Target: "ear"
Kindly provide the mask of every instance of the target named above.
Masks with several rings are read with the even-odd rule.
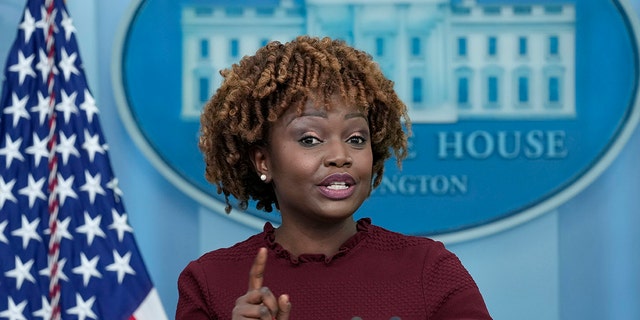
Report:
[[[268,182],[270,179],[268,157],[268,153],[264,147],[255,146],[250,151],[250,157],[257,175],[259,176],[263,174],[266,175]]]

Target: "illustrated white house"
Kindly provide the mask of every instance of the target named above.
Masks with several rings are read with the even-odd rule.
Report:
[[[228,67],[245,55],[249,55],[271,40],[288,41],[301,34],[324,35],[343,39],[348,43],[371,54],[387,76],[395,82],[397,92],[409,108],[412,121],[416,123],[435,122],[453,122],[469,119],[550,119],[575,117],[575,4],[542,4],[532,0],[528,3],[508,4],[502,1],[478,3],[474,0],[338,0],[217,1],[199,3],[183,7],[181,17],[183,49],[182,117],[186,120],[197,120],[202,106],[221,83],[220,70]]]

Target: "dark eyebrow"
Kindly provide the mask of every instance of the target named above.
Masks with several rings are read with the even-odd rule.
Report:
[[[311,111],[307,111],[303,112],[300,116],[293,117],[287,122],[287,126],[296,119],[298,119],[304,117],[316,117],[327,118],[327,114],[325,111],[317,110],[313,110]],[[362,117],[366,122],[368,120],[367,119],[365,115],[361,112],[352,112],[354,113],[349,113],[345,115],[344,119],[350,119]]]
[[[366,120],[367,120],[367,117],[361,112],[353,112],[355,113],[350,113],[346,115],[345,114],[345,119],[350,119],[354,118],[361,117]]]
[[[288,122],[287,120],[287,126],[296,119],[298,119],[304,117],[316,117],[327,118],[327,113],[324,111],[316,110],[312,110],[310,111],[305,111],[301,114],[299,116],[295,116],[291,117]]]
[[[327,118],[327,114],[326,111],[320,110],[313,110],[309,111],[304,111],[300,116],[300,117],[304,117],[308,116],[313,117],[318,117]]]

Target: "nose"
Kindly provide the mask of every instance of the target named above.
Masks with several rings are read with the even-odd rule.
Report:
[[[353,160],[349,152],[349,146],[345,142],[341,141],[335,141],[327,144],[327,153],[325,157],[325,166],[346,167],[350,167],[353,161]]]

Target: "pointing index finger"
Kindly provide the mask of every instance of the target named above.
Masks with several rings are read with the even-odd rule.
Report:
[[[249,273],[249,290],[254,290],[259,289],[263,286],[264,272],[266,264],[267,258],[267,249],[263,247],[259,249]]]

